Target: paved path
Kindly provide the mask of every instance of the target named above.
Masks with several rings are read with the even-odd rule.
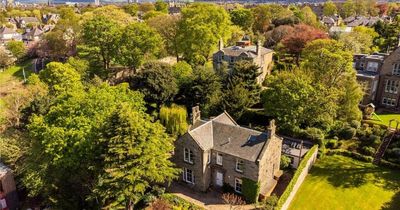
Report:
[[[225,204],[221,197],[221,193],[214,191],[212,191],[205,193],[198,192],[191,189],[178,183],[172,183],[170,187],[169,187],[167,191],[190,202],[195,204],[205,209],[212,210],[231,210],[230,206]],[[240,206],[236,206],[231,209],[233,210],[247,210],[254,209],[254,205],[242,205]]]

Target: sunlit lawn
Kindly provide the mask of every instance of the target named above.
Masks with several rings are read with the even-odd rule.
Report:
[[[393,119],[400,121],[400,114],[386,113],[381,113],[383,114],[378,114],[379,117],[375,116],[373,116],[371,120],[368,121],[373,122],[377,124],[381,124],[384,125],[389,126],[389,121]],[[393,122],[392,126],[396,126]]]
[[[378,167],[370,163],[365,163],[346,157],[336,156],[326,156],[316,163],[300,188],[290,206],[289,210],[396,210],[400,209],[400,171]]]

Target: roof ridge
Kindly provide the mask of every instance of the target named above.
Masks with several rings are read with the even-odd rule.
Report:
[[[214,123],[218,123],[220,124],[229,126],[238,128],[242,129],[256,132],[261,133],[268,133],[266,132],[260,131],[249,128],[242,126],[241,126],[238,124],[234,125],[221,122],[215,121],[214,122]]]

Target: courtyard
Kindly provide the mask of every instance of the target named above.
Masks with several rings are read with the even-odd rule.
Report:
[[[311,170],[309,174],[297,193],[290,206],[289,210],[318,210],[322,209],[327,210],[391,210],[399,209],[400,205],[400,171],[379,167],[369,163],[362,162],[346,157],[334,155],[335,156],[326,156],[318,160]]]

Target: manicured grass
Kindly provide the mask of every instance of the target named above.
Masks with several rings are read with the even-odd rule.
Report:
[[[26,78],[32,73],[32,60],[28,60],[21,63],[10,67],[5,70],[6,71],[0,72],[0,86],[3,85],[8,82],[15,80],[23,80],[23,69],[25,70]]]
[[[335,156],[326,156],[319,160],[313,167],[294,198],[289,209],[292,210],[391,210],[400,209],[400,171],[379,167],[369,163],[362,162],[346,157],[334,155]]]
[[[375,116],[373,116],[371,120],[367,120],[370,122],[372,122],[376,124],[380,124],[384,125],[389,126],[389,121],[393,119],[400,121],[400,114],[382,113],[383,114],[378,114],[379,118]],[[395,123],[391,123],[393,124],[391,125],[395,127],[396,125]]]

